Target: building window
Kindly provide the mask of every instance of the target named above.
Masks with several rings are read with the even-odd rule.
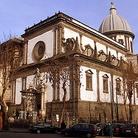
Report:
[[[120,78],[117,78],[116,81],[116,94],[120,95],[121,93],[121,82]]]
[[[133,46],[132,41],[130,41],[131,53],[133,53]]]
[[[91,90],[92,91],[93,90],[92,83],[92,78],[93,72],[90,70],[88,70],[84,73],[86,73],[86,90]]]
[[[106,73],[103,77],[103,91],[104,93],[108,93],[108,78],[109,78]]]
[[[38,41],[35,45],[33,49],[33,55],[35,60],[38,61],[42,59],[45,53],[46,47],[44,42],[42,41]]]
[[[123,39],[118,39],[118,42],[123,45],[124,44]]]

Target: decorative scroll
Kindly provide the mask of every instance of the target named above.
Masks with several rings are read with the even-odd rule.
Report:
[[[93,48],[88,44],[84,46],[86,48],[84,49],[83,50],[83,54],[87,55],[88,56],[92,57],[94,52]]]
[[[94,49],[92,48],[90,44],[84,45],[84,49],[80,43],[80,47],[78,43],[78,39],[76,36],[76,39],[72,38],[64,39],[63,37],[62,45],[64,49],[65,54],[67,52],[68,52],[76,50],[85,55],[101,61],[116,66],[120,66],[120,65],[122,62],[113,55],[112,56],[110,51],[109,50],[109,54],[104,54],[106,53],[102,50],[101,50],[97,52],[97,48],[95,40],[94,43],[94,47],[95,45]]]
[[[98,52],[98,59],[104,62],[107,61],[107,55],[103,52],[105,51],[101,50]]]
[[[68,38],[68,40],[67,38],[65,42],[62,42],[65,52],[67,52],[71,51],[75,49],[76,41],[74,38]]]
[[[117,66],[119,65],[119,59],[117,59],[113,54],[111,57],[112,62],[111,60],[111,63],[112,65]]]

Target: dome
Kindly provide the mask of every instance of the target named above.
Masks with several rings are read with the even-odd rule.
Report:
[[[116,13],[116,9],[113,4],[115,3],[111,2],[110,14],[105,18],[100,26],[99,30],[101,33],[105,33],[115,31],[123,31],[132,33],[131,28],[127,21],[122,17]]]

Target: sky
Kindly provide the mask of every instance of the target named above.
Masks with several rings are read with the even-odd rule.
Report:
[[[134,53],[138,55],[138,0],[0,0],[0,41],[3,41],[11,35],[12,36],[19,37],[23,34],[25,29],[34,25],[40,22],[40,20],[45,20],[49,15],[49,17],[54,15],[55,13],[60,11],[87,25],[97,30],[99,29],[100,25],[105,17],[109,14],[109,10],[111,6],[111,2],[113,1],[116,8],[118,14],[124,18],[126,19],[126,20],[129,24],[131,28],[131,29],[135,36],[134,43]]]

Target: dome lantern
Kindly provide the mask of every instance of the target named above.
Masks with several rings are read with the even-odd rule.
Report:
[[[114,6],[114,2],[111,2],[110,14],[116,14],[116,8]]]

